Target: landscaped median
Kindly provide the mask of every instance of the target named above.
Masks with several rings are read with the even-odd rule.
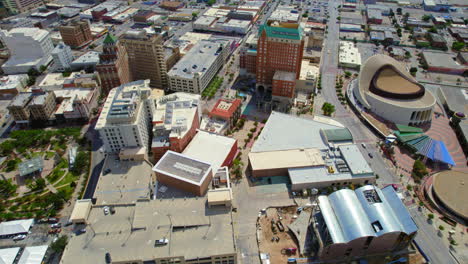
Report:
[[[202,93],[202,98],[204,99],[209,98],[207,99],[212,99],[222,84],[224,79],[217,76],[216,76],[210,83],[207,88],[204,89]]]

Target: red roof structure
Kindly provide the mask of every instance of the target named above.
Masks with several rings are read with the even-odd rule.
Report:
[[[236,110],[241,106],[242,102],[240,99],[229,100],[225,99],[219,99],[209,114],[210,117],[214,116],[223,118],[228,119],[230,119]]]

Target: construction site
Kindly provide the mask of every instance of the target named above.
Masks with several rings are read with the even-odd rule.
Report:
[[[261,211],[257,222],[257,235],[260,253],[264,263],[268,263],[267,258],[270,263],[287,263],[289,258],[299,258],[301,254],[300,243],[299,244],[293,231],[294,227],[290,226],[299,218],[301,211],[305,211],[306,209],[302,210],[302,207],[290,206],[291,207],[273,208],[265,209]],[[309,214],[308,220],[310,217],[310,211]],[[302,226],[308,226],[306,224]]]

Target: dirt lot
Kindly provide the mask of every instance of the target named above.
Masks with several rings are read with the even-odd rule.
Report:
[[[258,222],[260,235],[259,240],[259,249],[261,253],[270,253],[270,263],[287,263],[288,257],[299,257],[298,251],[294,254],[286,255],[288,254],[282,254],[282,249],[287,248],[298,248],[297,243],[292,233],[288,231],[287,225],[288,225],[294,221],[293,217],[298,207],[286,207],[278,210],[275,208],[271,208],[267,209],[266,213],[261,216]],[[277,225],[275,224],[276,235],[273,233],[271,221],[272,219],[277,223],[280,214],[282,218],[281,222],[285,228],[284,232],[279,231]],[[279,241],[271,241],[273,237],[279,237]]]

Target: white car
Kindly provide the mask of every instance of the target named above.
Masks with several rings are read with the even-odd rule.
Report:
[[[105,215],[108,215],[110,211],[108,206],[105,206],[103,209]]]
[[[155,246],[160,245],[164,245],[168,244],[169,240],[166,238],[161,239],[155,240]]]
[[[26,237],[26,235],[22,234],[23,235],[18,235],[14,237],[13,238],[14,241],[24,240]]]

